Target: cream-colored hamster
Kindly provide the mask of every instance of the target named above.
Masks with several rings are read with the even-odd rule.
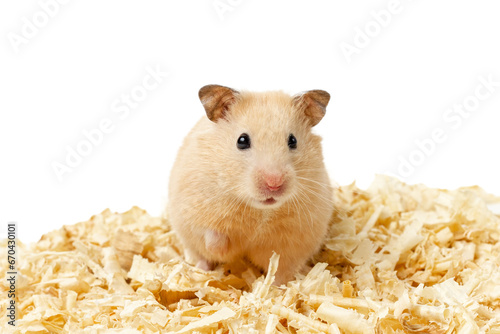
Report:
[[[187,258],[205,270],[212,269],[215,263],[229,262],[243,256],[266,271],[273,251],[280,255],[280,259],[275,284],[281,284],[293,279],[294,275],[321,246],[333,211],[332,190],[323,161],[320,137],[310,131],[324,116],[331,95],[321,90],[312,90],[293,96],[280,92],[240,92],[220,85],[207,85],[200,89],[199,96],[208,117],[203,117],[186,137],[174,164],[170,177],[168,214],[172,225],[185,247]]]

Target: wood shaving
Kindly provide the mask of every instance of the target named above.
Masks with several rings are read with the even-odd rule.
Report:
[[[34,333],[338,333],[500,333],[500,216],[495,212],[500,206],[500,199],[474,186],[451,191],[428,188],[422,185],[408,185],[386,176],[378,176],[367,190],[360,190],[354,184],[336,189],[334,196],[336,208],[323,249],[317,254],[307,270],[285,286],[277,287],[272,284],[279,261],[279,254],[273,255],[266,276],[246,261],[218,266],[215,271],[207,272],[190,265],[183,259],[183,248],[168,222],[168,218],[152,217],[137,207],[120,214],[106,210],[88,221],[62,228],[44,235],[39,242],[27,246],[18,241],[17,313],[16,328],[7,325],[6,310],[9,300],[3,297],[0,302],[1,332]],[[7,262],[5,256],[0,259],[2,274],[6,275]],[[7,296],[7,283],[1,280],[2,296]],[[6,239],[0,244],[6,249]]]

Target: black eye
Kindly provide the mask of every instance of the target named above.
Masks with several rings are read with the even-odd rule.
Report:
[[[237,141],[237,148],[241,150],[249,149],[250,147],[250,138],[248,134],[244,133],[242,134],[241,134]]]
[[[288,140],[288,145],[290,149],[296,149],[297,147],[297,140],[293,134],[290,134]]]

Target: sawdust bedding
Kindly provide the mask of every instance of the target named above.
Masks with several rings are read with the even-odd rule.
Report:
[[[137,207],[120,214],[107,210],[85,222],[67,226],[44,235],[39,242],[28,246],[19,244],[17,295],[18,316],[15,331],[21,333],[409,333],[500,333],[500,217],[498,213],[500,198],[487,194],[478,187],[463,188],[453,191],[431,189],[421,185],[410,186],[386,176],[378,176],[368,190],[360,190],[354,184],[336,189],[334,197],[337,210],[332,221],[324,247],[310,264],[310,271],[284,286],[272,286],[273,274],[279,264],[279,256],[274,254],[266,276],[245,262],[221,266],[209,273],[187,264],[183,259],[183,249],[168,223],[168,218],[152,217]],[[8,329],[6,314],[7,298],[2,297],[0,310],[2,333]],[[6,257],[0,259],[3,277],[7,269]],[[2,296],[6,296],[6,281],[1,280]]]

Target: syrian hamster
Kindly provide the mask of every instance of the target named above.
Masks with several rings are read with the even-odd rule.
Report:
[[[265,271],[273,252],[279,253],[280,259],[275,284],[285,283],[294,278],[294,274],[299,271],[322,245],[333,210],[332,189],[323,161],[321,138],[310,131],[324,117],[330,96],[325,90],[311,90],[292,96],[280,91],[264,92],[239,91],[219,85],[206,85],[199,90],[199,97],[206,113],[185,138],[172,169],[170,178],[167,210],[171,224],[183,243],[187,257],[190,261],[207,270],[212,269],[215,264],[232,261],[243,256]]]

